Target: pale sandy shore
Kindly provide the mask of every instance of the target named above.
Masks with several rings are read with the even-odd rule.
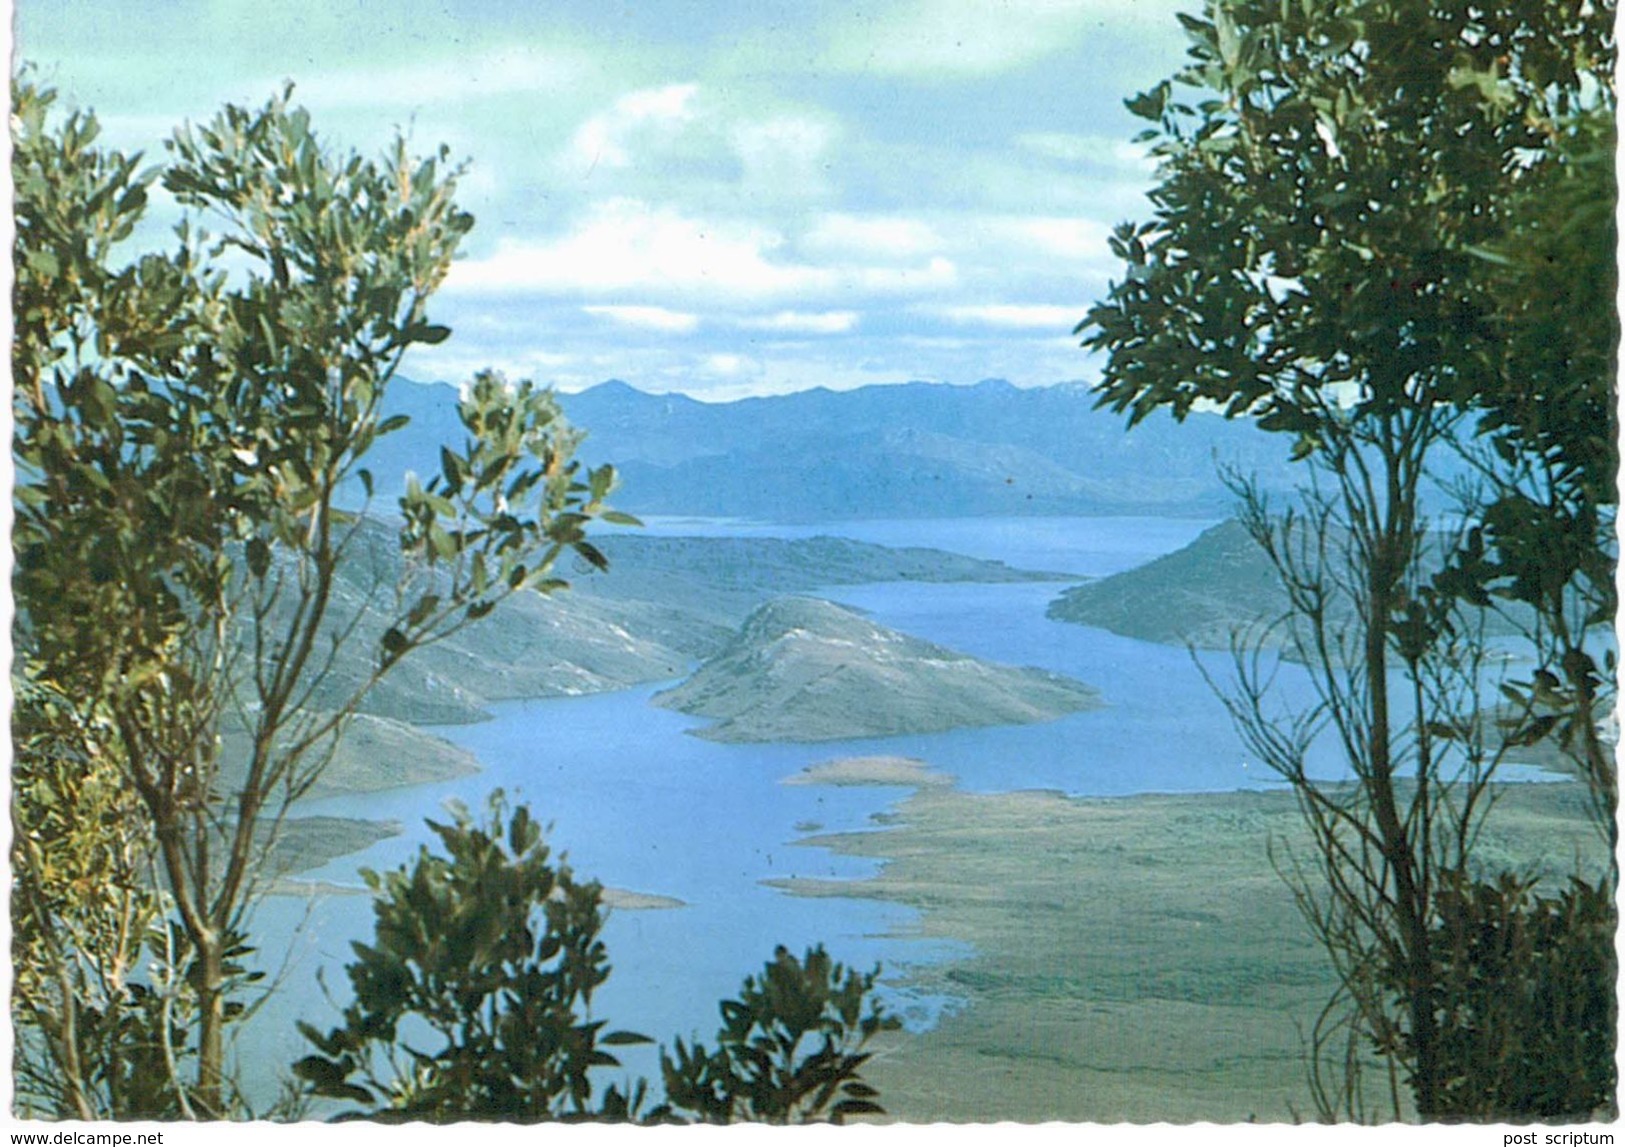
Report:
[[[781,781],[786,785],[887,786],[918,788],[954,785],[954,778],[947,774],[934,771],[923,761],[913,758],[886,756],[870,756],[837,759],[813,764]]]
[[[630,890],[606,888],[602,890],[601,903],[606,908],[619,911],[669,910],[687,907],[686,902],[678,898]],[[344,885],[326,881],[302,880],[295,877],[288,877],[276,882],[271,890],[271,895],[313,898],[333,896],[371,896],[371,890],[361,885]]]
[[[639,911],[650,910],[667,910],[687,907],[686,901],[673,897],[624,889],[604,888],[602,894],[602,902],[605,907],[617,910]]]

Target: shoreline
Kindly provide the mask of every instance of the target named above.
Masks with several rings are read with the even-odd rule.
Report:
[[[1287,885],[1272,867],[1266,850],[1303,849],[1307,840],[1292,792],[1279,790],[1073,798],[1049,791],[974,794],[928,784],[897,803],[897,821],[885,831],[816,834],[794,842],[879,861],[875,875],[855,880],[782,879],[765,882],[791,895],[875,899],[903,905],[920,913],[906,936],[959,941],[973,953],[961,959],[909,969],[910,988],[957,997],[964,1004],[926,1033],[889,1036],[865,1076],[880,1090],[889,1121],[1243,1122],[1312,1119],[1302,1037],[1337,984],[1323,953],[1308,933]],[[1571,869],[1574,857],[1600,854],[1577,785],[1549,782],[1507,785],[1485,831],[1483,856],[1492,864],[1542,863],[1555,873]]]
[[[346,897],[373,897],[372,890],[364,886],[345,885],[323,880],[301,880],[294,874],[281,877],[272,884],[266,895],[308,898],[312,899],[331,896]],[[662,911],[689,907],[688,903],[675,897],[624,889],[606,887],[602,889],[600,904],[603,909],[614,911]]]

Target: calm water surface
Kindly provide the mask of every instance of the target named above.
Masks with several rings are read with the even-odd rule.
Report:
[[[885,625],[989,659],[1065,672],[1100,689],[1107,707],[1044,724],[809,745],[721,745],[688,735],[705,722],[649,704],[659,685],[592,696],[503,704],[490,722],[436,730],[480,758],[482,773],[452,782],[319,802],[309,813],[396,820],[405,832],[308,875],[341,886],[359,886],[358,868],[394,868],[432,838],[423,822],[456,799],[478,809],[494,787],[530,804],[577,872],[616,887],[681,899],[682,909],[612,912],[605,935],[615,972],[596,1003],[597,1014],[660,1039],[715,1032],[717,1000],[731,993],[783,943],[795,951],[822,940],[838,959],[866,966],[882,960],[894,978],[910,966],[964,954],[959,945],[910,937],[916,916],[905,908],[861,899],[803,899],[766,887],[762,881],[790,876],[859,880],[873,864],[795,842],[815,831],[883,830],[876,818],[908,794],[903,789],[788,786],[781,782],[814,762],[881,752],[919,757],[981,793],[1040,787],[1085,795],[1232,790],[1264,786],[1187,652],[1046,619],[1044,610],[1067,582],[1007,585],[891,584],[836,588],[826,596],[864,610]],[[1101,577],[1181,547],[1211,522],[1128,518],[850,523],[788,528],[690,520],[657,520],[648,529],[662,534],[839,535],[890,545],[933,546],[1033,569]],[[346,995],[342,967],[351,941],[371,936],[371,904],[362,896],[328,896],[315,901],[275,897],[262,908],[258,935],[299,934],[285,988],[258,1019],[247,1048],[256,1064],[284,1065],[307,1052],[290,1021],[298,1016],[324,1026],[337,1016],[314,982],[319,968],[339,999]],[[915,1027],[929,1026],[953,1000],[915,996],[894,987],[889,1001]],[[1285,688],[1302,688],[1301,677],[1287,671]]]

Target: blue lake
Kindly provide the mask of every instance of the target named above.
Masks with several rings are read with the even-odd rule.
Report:
[[[1093,796],[1269,787],[1272,780],[1250,761],[1188,651],[1049,620],[1044,611],[1066,582],[986,585],[904,583],[837,588],[824,595],[867,611],[883,624],[984,658],[1064,672],[1101,689],[1106,707],[1043,724],[806,745],[722,745],[688,735],[705,722],[649,704],[659,685],[593,696],[504,704],[489,722],[437,730],[478,757],[485,770],[454,782],[323,801],[307,812],[399,821],[404,833],[308,875],[315,879],[354,887],[359,867],[394,868],[432,838],[423,822],[457,799],[478,810],[493,787],[529,804],[578,873],[609,886],[681,899],[678,910],[612,911],[605,935],[615,973],[595,1002],[597,1015],[661,1039],[715,1032],[717,1003],[783,944],[796,951],[821,940],[838,959],[864,966],[883,961],[892,983],[890,1003],[914,1027],[928,1027],[953,1000],[912,996],[900,983],[909,966],[964,954],[959,945],[909,936],[916,917],[905,908],[858,898],[806,899],[783,894],[762,881],[793,876],[856,880],[873,871],[872,863],[796,842],[814,831],[884,830],[874,818],[908,795],[903,789],[788,786],[781,782],[811,764],[844,756],[885,754],[919,757],[978,793],[1042,788]],[[791,528],[691,520],[651,522],[649,531],[672,534],[841,535],[884,544],[934,546],[1030,568],[1101,577],[1189,543],[1210,522],[1101,518],[832,524]],[[341,998],[350,941],[371,935],[371,904],[362,896],[328,896],[311,902],[276,896],[260,909],[258,936],[298,934],[286,989],[272,999],[243,1045],[257,1063],[280,1067],[306,1053],[292,1018],[328,1025],[337,1015],[313,984],[318,967]],[[1286,666],[1278,681],[1286,699],[1308,700],[1302,671]],[[653,1057],[628,1058],[634,1068],[652,1071]]]

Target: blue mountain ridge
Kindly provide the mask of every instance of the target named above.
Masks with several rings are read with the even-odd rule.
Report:
[[[581,455],[592,464],[614,462],[622,477],[615,505],[632,513],[797,520],[1067,514],[1223,515],[1235,501],[1221,479],[1221,466],[1257,476],[1266,489],[1287,489],[1298,476],[1286,461],[1289,442],[1215,415],[1194,414],[1181,424],[1161,413],[1128,430],[1124,417],[1096,409],[1088,386],[1073,382],[1025,389],[997,379],[964,386],[917,382],[835,391],[822,388],[712,404],[680,394],[651,394],[614,379],[560,400],[570,422],[588,431]],[[368,460],[381,497],[393,497],[407,469],[425,476],[438,472],[438,444],[461,439],[454,387],[399,380],[389,389],[385,414],[405,413],[411,424],[377,442]]]

